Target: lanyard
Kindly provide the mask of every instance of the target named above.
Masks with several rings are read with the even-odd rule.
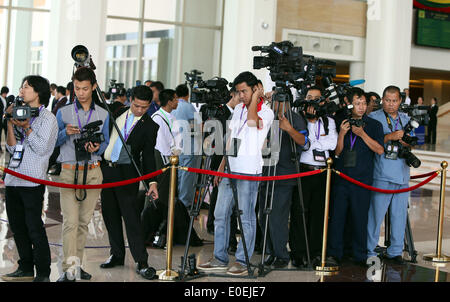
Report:
[[[243,129],[247,121],[247,117],[244,122],[240,128],[238,129],[237,136],[239,136],[239,135]],[[240,120],[239,124],[241,123],[244,111],[244,110],[243,108],[240,116]]]
[[[124,131],[124,139],[126,142],[130,134],[136,125],[138,123],[139,119],[134,123],[128,133],[127,131],[128,117],[129,111],[127,111],[125,122]]]
[[[392,124],[390,119],[387,113],[383,110],[384,115],[385,114],[388,125],[391,131],[392,132],[397,131],[398,126],[399,122],[403,129],[403,124],[402,124],[400,115],[398,115],[398,118],[395,125],[395,130],[393,130]]]
[[[82,127],[79,115],[78,109],[76,104],[76,100],[74,103],[75,111],[77,115],[78,123],[80,131],[83,127]],[[90,111],[86,124],[86,125],[89,124],[90,119],[92,115],[93,110],[91,107]]]
[[[317,140],[319,140],[320,136],[321,128],[321,121],[319,118],[318,125],[318,134],[317,131],[315,135]]]
[[[351,144],[350,149],[350,151],[352,151],[356,141],[357,137],[356,134],[354,138],[353,139],[353,134],[354,133],[350,132],[350,146]]]
[[[166,115],[163,110],[159,109],[159,111],[163,114],[167,121],[167,123],[169,126],[170,132],[172,130],[172,126],[170,125],[170,121]]]
[[[21,141],[21,145],[22,145],[25,139],[25,134],[26,134],[22,129],[20,130],[22,135]],[[36,118],[37,117],[33,117],[31,120],[30,125],[31,128],[31,126]],[[42,104],[39,109],[39,114],[41,111],[44,107]]]

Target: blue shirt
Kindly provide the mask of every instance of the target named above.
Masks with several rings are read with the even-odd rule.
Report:
[[[395,184],[404,185],[409,183],[410,175],[410,169],[403,158],[395,160],[386,159],[384,153],[381,155],[375,154],[374,175],[375,180],[387,181]],[[370,113],[369,117],[378,121],[382,124],[384,135],[389,134],[398,130],[402,130],[404,126],[406,126],[410,119],[406,113],[398,112],[397,120],[388,115],[391,121],[392,127],[392,132],[389,127],[383,109],[381,109]],[[397,125],[397,129],[395,129],[395,125]]]
[[[339,156],[336,160],[336,169],[355,179],[368,185],[371,185],[373,181],[374,161],[376,153],[371,150],[361,137],[357,136],[350,131],[348,131],[344,138],[344,148]],[[368,136],[377,142],[382,146],[384,146],[384,137],[383,128],[380,122],[364,115],[362,119],[365,123],[364,130]],[[355,167],[344,167],[344,163],[345,153],[350,151],[351,147],[351,136],[355,141],[352,149],[356,154],[356,163]],[[336,178],[336,183],[347,182],[339,177]]]
[[[147,113],[150,117],[157,111],[158,111],[160,107],[153,101],[152,101],[148,110]]]

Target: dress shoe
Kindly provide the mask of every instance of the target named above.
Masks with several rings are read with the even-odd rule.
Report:
[[[36,276],[33,281],[34,282],[50,282],[49,278],[45,276]]]
[[[71,278],[69,279],[67,272],[64,272],[56,282],[75,282],[76,280],[75,278]]]
[[[105,268],[103,269],[112,268],[116,266],[122,266],[124,265],[124,261],[123,259],[119,259],[117,258],[113,255],[111,255],[105,262],[100,265],[100,268]]]
[[[25,272],[21,269],[19,267],[16,271],[8,274],[4,275],[1,277],[3,281],[32,281],[34,278],[34,272]]]
[[[302,255],[295,255],[291,252],[290,254],[291,262],[294,267],[301,268],[306,266],[307,264],[306,257]]]
[[[195,247],[203,246],[203,240],[197,237],[198,238],[191,237],[190,244],[190,246]]]
[[[276,260],[272,263],[272,267],[276,269],[281,269],[287,267],[289,263],[289,260],[282,259],[278,258],[276,258]]]
[[[83,280],[91,280],[92,276],[88,273],[82,269],[80,267],[80,278]]]
[[[402,256],[398,255],[400,256],[397,256],[390,258],[386,256],[384,258],[386,261],[396,265],[405,265],[406,263],[402,257]]]
[[[152,280],[157,278],[156,271],[154,268],[147,266],[149,265],[145,262],[139,262],[137,265],[136,272],[144,278],[148,280]]]
[[[276,257],[272,255],[269,255],[265,258],[264,265],[269,266],[270,266],[276,261]]]

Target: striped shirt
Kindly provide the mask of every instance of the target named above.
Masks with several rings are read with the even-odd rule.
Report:
[[[23,128],[14,127],[17,141],[20,145],[21,138],[24,137],[23,145],[24,149],[22,162],[18,168],[9,168],[16,172],[32,177],[43,180],[47,179],[47,171],[50,157],[54,149],[58,135],[58,127],[56,118],[51,112],[44,108],[36,118],[31,125],[32,131],[29,136],[23,135],[20,130]],[[7,174],[5,178],[5,186],[24,187],[35,187],[39,185]],[[9,153],[13,154],[15,150],[16,145],[12,146],[6,144],[6,148]]]

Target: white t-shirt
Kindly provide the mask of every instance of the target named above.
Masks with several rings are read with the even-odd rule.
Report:
[[[239,104],[235,107],[233,115],[229,125],[231,132],[231,138],[236,138],[240,139],[240,146],[238,152],[237,157],[228,157],[231,171],[233,173],[254,174],[258,174],[262,173],[263,162],[262,153],[263,144],[274,119],[274,112],[266,105],[261,102],[258,106],[258,117],[263,121],[263,126],[260,130],[256,127],[249,127],[247,123],[247,107],[243,104]]]
[[[176,148],[180,149],[179,146],[178,135],[173,128],[174,123],[176,120],[173,115],[160,108],[160,109],[153,114],[152,118],[159,126],[155,148],[164,156],[172,156],[172,149],[176,147]]]
[[[308,139],[310,142],[310,148],[307,150],[302,152],[300,161],[301,163],[316,166],[324,166],[327,164],[324,162],[319,162],[314,159],[313,150],[321,151],[325,151],[325,157],[328,158],[329,156],[329,150],[335,150],[337,144],[338,134],[336,128],[335,121],[331,118],[327,116],[328,122],[328,135],[326,135],[323,123],[323,117],[314,123],[308,122],[308,130],[309,134]]]

